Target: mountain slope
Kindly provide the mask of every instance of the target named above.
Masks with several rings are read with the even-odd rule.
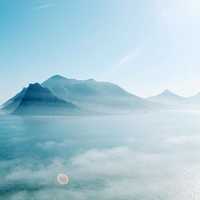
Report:
[[[28,115],[52,115],[63,114],[72,113],[79,110],[74,104],[65,101],[61,99],[60,99],[51,93],[47,88],[43,88],[40,84],[36,83],[35,84],[31,84],[26,88],[25,88],[19,93],[14,97],[7,101],[3,106],[3,110],[13,114]]]
[[[190,107],[192,109],[200,109],[200,93],[197,93],[196,95],[189,97],[185,98],[185,101],[189,108]]]
[[[2,105],[2,109],[8,112],[13,112],[19,105],[22,99],[26,92],[27,88],[23,88],[22,91],[21,91],[15,96],[10,99]]]
[[[186,101],[191,104],[199,104],[200,106],[200,93],[197,93],[196,95],[189,97],[186,98]]]
[[[145,109],[151,105],[145,100],[141,98],[131,94],[127,92],[118,86],[114,84],[107,82],[99,82],[92,79],[84,80],[68,79],[59,75],[55,75],[44,82],[43,81],[42,86],[47,88],[54,94],[58,97],[65,100],[70,101],[83,108],[95,111],[102,112],[128,112],[132,110]]]
[[[176,105],[180,105],[184,103],[185,103],[185,98],[178,95],[177,95],[169,90],[164,90],[162,93],[155,96],[149,97],[147,98],[148,100],[156,103],[160,103],[166,105],[170,105],[174,106]]]

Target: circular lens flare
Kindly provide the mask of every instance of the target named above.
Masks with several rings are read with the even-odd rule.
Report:
[[[58,174],[57,178],[57,182],[61,185],[67,185],[69,182],[69,177],[67,175],[63,174]]]

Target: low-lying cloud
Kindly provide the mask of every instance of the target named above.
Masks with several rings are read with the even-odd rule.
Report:
[[[54,159],[47,165],[43,164],[35,166],[32,162],[22,166],[17,166],[13,163],[6,163],[11,169],[3,176],[0,188],[6,188],[6,190],[1,189],[1,193],[9,200],[42,199],[40,200],[53,199],[78,199],[82,200],[97,199],[108,199],[112,200],[121,199],[165,199],[176,200],[180,199],[184,200],[193,199],[199,197],[198,186],[200,182],[198,174],[199,169],[199,165],[191,163],[184,163],[184,159],[176,159],[177,157],[168,153],[149,153],[135,152],[132,148],[126,147],[117,147],[103,150],[93,149],[73,157],[68,161],[61,159]],[[66,186],[60,186],[56,181],[56,177],[58,173],[66,173],[70,178],[70,183]],[[0,166],[6,165],[5,161]],[[186,161],[189,155],[185,155]]]

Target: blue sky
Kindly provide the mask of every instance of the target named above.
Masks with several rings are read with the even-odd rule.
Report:
[[[40,82],[52,75],[56,74],[60,74],[70,78],[85,79],[93,78],[98,80],[109,81],[116,83],[131,92],[140,96],[147,96],[156,94],[167,88],[184,96],[192,95],[200,91],[200,58],[199,54],[200,40],[200,2],[197,0],[170,0],[166,1],[154,0],[78,0],[71,1],[67,0],[0,0],[0,72],[1,76],[0,81],[0,102],[4,101],[30,82]]]

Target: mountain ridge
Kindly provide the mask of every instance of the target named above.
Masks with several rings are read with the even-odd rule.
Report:
[[[65,113],[61,109],[62,105],[65,111],[67,111],[67,107],[76,110],[84,110],[87,112],[94,113],[113,114],[130,113],[137,110],[170,109],[200,109],[200,92],[190,97],[182,97],[167,89],[156,95],[146,98],[142,98],[128,92],[116,84],[104,81],[97,81],[93,79],[80,80],[71,78],[67,78],[58,74],[50,77],[42,83],[32,83],[23,89],[18,93],[3,104],[0,109],[5,111],[8,113],[14,113],[16,114],[23,113],[24,108],[28,109],[28,107],[34,105],[39,114],[39,108],[44,108],[51,107],[51,111],[50,114],[57,113]],[[45,112],[48,114],[47,109]]]
[[[4,104],[3,105],[3,110],[9,112],[7,113],[16,114],[30,115],[39,114],[37,115],[50,114],[52,115],[57,114],[63,114],[68,111],[78,110],[78,107],[71,103],[58,98],[53,94],[48,89],[43,87],[38,83],[28,84],[30,85],[26,88],[25,88],[15,96],[9,100]]]
[[[73,102],[80,107],[91,110],[95,111],[114,112],[120,112],[120,110],[123,112],[128,112],[132,110],[143,109],[150,107],[150,103],[144,99],[130,93],[123,89],[119,86],[115,84],[108,82],[101,81],[97,81],[93,79],[81,80],[73,79],[69,79],[59,75],[56,75],[49,78],[41,84],[42,86],[47,88],[54,94],[58,97],[65,100]]]
[[[147,100],[157,103],[160,103],[166,105],[175,105],[182,104],[184,102],[185,98],[185,97],[180,96],[176,94],[168,89],[165,90],[157,95],[152,96],[148,97],[147,96]]]

